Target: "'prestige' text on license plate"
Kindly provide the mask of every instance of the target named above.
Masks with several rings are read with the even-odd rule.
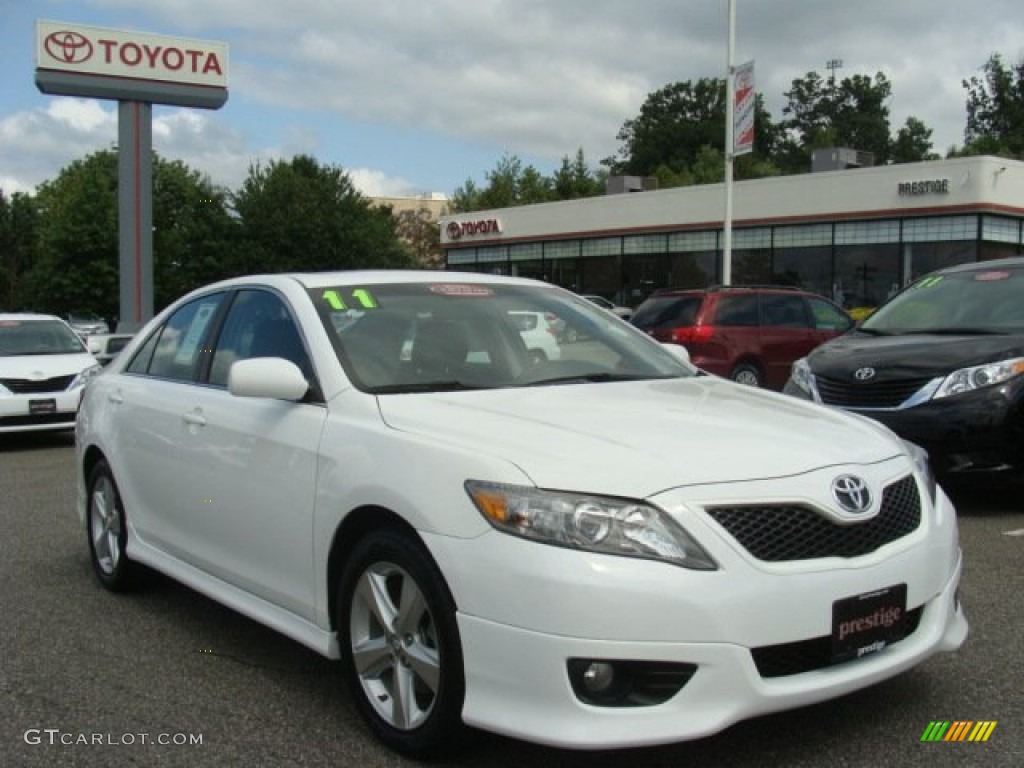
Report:
[[[872,592],[839,600],[833,603],[832,632],[832,662],[839,662],[863,656],[881,650],[889,644],[901,640],[906,632],[906,584],[899,584]]]

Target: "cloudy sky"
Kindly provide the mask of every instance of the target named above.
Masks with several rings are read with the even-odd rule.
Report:
[[[305,153],[346,170],[365,194],[409,196],[439,192],[448,195],[470,178],[481,184],[503,154],[515,155],[547,175],[581,147],[592,169],[619,148],[615,136],[625,121],[637,115],[646,95],[672,82],[725,75],[728,0],[0,0],[0,190],[30,191],[73,160],[117,142],[115,103],[42,95],[34,85],[34,21],[46,19],[229,43],[229,101],[218,111],[154,107],[154,146],[162,157],[181,160],[219,184],[236,189],[251,164]],[[977,74],[993,52],[1014,63],[1024,57],[1024,19],[1019,0],[857,0],[736,0],[736,62],[755,59],[757,87],[777,121],[793,80],[840,58],[839,76],[884,74],[892,81],[891,120],[894,131],[913,115],[932,128],[935,152],[961,144],[965,120],[963,80]]]

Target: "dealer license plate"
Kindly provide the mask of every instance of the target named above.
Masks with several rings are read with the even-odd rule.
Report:
[[[900,640],[906,635],[906,602],[907,584],[899,584],[871,592],[839,600],[833,603],[832,633],[832,658],[834,663],[862,657],[881,650],[890,644]]]
[[[29,413],[32,415],[39,415],[56,413],[57,409],[56,399],[35,399],[29,401]]]

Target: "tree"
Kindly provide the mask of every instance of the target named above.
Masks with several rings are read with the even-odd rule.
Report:
[[[670,84],[648,95],[637,117],[626,121],[616,137],[621,144],[617,157],[604,160],[611,173],[658,177],[662,186],[723,181],[724,175],[726,80],[718,78],[703,78],[695,82],[687,81]],[[764,107],[762,96],[755,97],[755,136],[754,153],[736,158],[735,172],[736,178],[750,178],[777,173],[770,161],[782,136]],[[712,179],[708,173],[708,162],[715,152],[721,160],[721,171]]]
[[[982,77],[975,76],[962,82],[968,93],[966,106],[967,112],[964,154],[993,154],[1024,159],[1024,58],[1014,66],[1007,66],[999,54],[993,54],[984,65],[984,73]]]
[[[153,199],[154,305],[160,308],[196,287],[245,272],[238,246],[239,223],[230,214],[225,191],[214,186],[209,180],[179,161],[157,160],[154,168]]]
[[[914,117],[908,117],[904,126],[899,130],[891,148],[891,161],[896,164],[939,159],[938,155],[932,152],[931,129],[927,128],[920,120]]]
[[[38,254],[29,274],[29,301],[35,309],[59,314],[75,310],[91,310],[108,317],[118,314],[119,296],[118,264],[117,155],[113,150],[103,150],[73,162],[59,173],[56,179],[42,183],[36,191],[40,214],[38,230]]]
[[[583,150],[579,147],[574,158],[571,162],[568,156],[563,156],[560,167],[553,174],[551,186],[553,197],[558,200],[568,200],[603,195],[605,190],[605,180],[604,175],[599,175],[591,172],[586,163]]]
[[[411,255],[401,244],[389,209],[375,207],[357,191],[348,174],[339,167],[319,165],[311,156],[297,155],[290,161],[273,161],[267,166],[251,166],[247,177],[231,201],[240,223],[245,272],[266,272],[405,267],[412,263]]]
[[[838,82],[831,78],[827,83],[817,72],[809,72],[804,78],[793,81],[791,90],[784,94],[789,101],[782,113],[790,117],[782,123],[800,152],[789,154],[789,162],[794,163],[802,160],[808,166],[812,151],[821,147],[840,146],[873,153],[876,165],[889,162],[891,151],[888,101],[893,93],[891,83],[882,72],[877,73],[873,79],[863,75],[855,75]]]
[[[115,150],[102,150],[70,164],[53,180],[45,182],[38,189],[37,255],[27,278],[27,298],[35,308],[56,313],[89,309],[109,318],[119,313],[118,157]],[[236,226],[228,215],[223,192],[179,161],[168,162],[153,154],[153,199],[154,309],[158,309],[180,295],[207,282],[237,273],[239,268],[234,242]]]
[[[591,172],[587,166],[582,149],[578,149],[574,161],[563,155],[560,166],[551,177],[545,176],[531,165],[525,166],[519,157],[507,154],[500,159],[493,170],[486,173],[487,185],[481,189],[471,178],[453,193],[451,200],[453,212],[464,212],[500,208],[599,195],[604,193],[604,177]]]
[[[9,200],[0,189],[0,308],[12,311],[28,308],[25,282],[36,253],[35,243],[38,211],[34,197],[16,191]]]
[[[411,251],[415,265],[426,268],[443,268],[444,260],[440,247],[440,229],[429,208],[420,207],[415,209],[407,209],[395,214],[397,235]]]
[[[779,164],[788,172],[799,172],[808,170],[813,150],[825,147],[838,146],[872,153],[876,166],[893,162],[913,162],[936,157],[931,152],[931,131],[918,118],[910,117],[895,136],[891,136],[888,103],[892,96],[892,84],[881,71],[872,78],[864,75],[855,75],[837,82],[833,78],[826,81],[816,72],[809,72],[804,78],[793,80],[791,90],[785,93],[788,102],[782,112],[789,117],[781,123],[788,137],[778,156]]]

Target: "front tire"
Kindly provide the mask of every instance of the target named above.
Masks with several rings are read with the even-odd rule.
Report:
[[[124,510],[119,491],[107,462],[101,459],[89,474],[86,526],[92,566],[101,584],[109,590],[115,592],[125,591],[133,587],[137,579],[136,566],[126,557],[127,528]]]
[[[429,757],[454,744],[462,727],[461,714],[465,689],[462,651],[453,601],[441,574],[423,546],[410,535],[391,529],[372,532],[358,543],[348,559],[340,581],[336,614],[342,658],[349,688],[359,712],[376,736],[395,751],[416,758]]]

